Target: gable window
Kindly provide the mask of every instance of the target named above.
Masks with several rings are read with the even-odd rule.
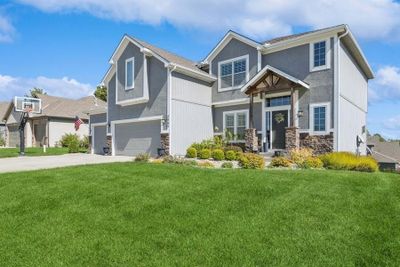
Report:
[[[266,107],[272,107],[281,106],[290,105],[291,103],[291,96],[283,96],[281,97],[267,98],[266,101]]]
[[[316,71],[330,68],[330,44],[329,39],[325,40],[316,42],[310,44],[310,71]]]
[[[221,62],[219,62],[219,80],[218,87],[219,91],[222,91],[234,89],[238,89],[247,82],[249,69],[248,68],[248,55],[236,58]]]
[[[314,104],[310,105],[310,121],[312,133],[313,132],[317,134],[320,133],[326,134],[325,133],[329,132],[330,122],[329,118],[330,110],[330,103],[322,103],[318,104]]]
[[[248,127],[248,111],[246,110],[239,110],[241,111],[236,111],[224,112],[223,115],[223,119],[224,133],[226,134],[230,133],[234,140],[239,141],[244,141],[245,137],[245,131]]]
[[[125,61],[125,90],[133,89],[134,87],[134,58],[130,58]]]

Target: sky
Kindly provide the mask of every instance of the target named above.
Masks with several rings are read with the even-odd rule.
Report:
[[[230,28],[259,41],[274,37],[341,24],[348,24],[357,39],[375,74],[375,79],[369,82],[368,129],[371,133],[379,133],[388,138],[400,138],[400,2],[393,0],[329,0],[313,1],[312,5],[302,0],[283,1],[279,0],[254,0],[250,1],[236,0],[154,0],[18,0],[12,1],[0,0],[0,101],[9,101],[14,95],[23,95],[34,87],[43,88],[48,94],[73,98],[77,98],[91,94],[102,78],[109,66],[107,62],[124,34],[131,35],[195,61],[202,60]]]

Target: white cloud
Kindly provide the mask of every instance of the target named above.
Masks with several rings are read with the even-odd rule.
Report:
[[[41,76],[34,78],[29,78],[13,77],[5,75],[0,75],[0,92],[1,100],[11,100],[15,96],[22,96],[29,92],[29,90],[35,87],[41,88],[45,90],[49,95],[60,96],[70,98],[78,98],[92,94],[94,88],[89,84],[81,83],[74,79],[66,77],[60,78],[50,78]]]
[[[371,83],[369,93],[369,98],[370,102],[387,101],[387,100],[394,101],[400,101],[400,68],[395,66],[382,66],[376,73],[376,77]]]
[[[98,17],[127,22],[136,21],[154,25],[166,21],[178,27],[203,29],[207,31],[233,29],[257,38],[262,38],[290,33],[293,26],[317,28],[345,23],[349,24],[358,37],[366,39],[387,38],[391,40],[396,39],[400,40],[400,4],[394,0],[342,0],[330,1],[326,0],[312,1],[294,0],[290,1],[272,0],[254,0],[250,1],[236,0],[161,0],[157,1],[141,0],[115,0],[111,1],[97,0],[17,0],[21,3],[28,4],[46,12],[86,12]]]
[[[14,27],[13,26],[8,18],[1,14],[0,15],[0,43],[12,42],[15,31]]]
[[[400,115],[393,117],[388,119],[384,121],[384,127],[389,130],[395,130],[400,131]]]

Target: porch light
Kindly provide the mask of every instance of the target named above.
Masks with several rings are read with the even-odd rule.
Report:
[[[300,109],[297,114],[298,117],[303,117],[304,115],[304,114],[303,110]]]

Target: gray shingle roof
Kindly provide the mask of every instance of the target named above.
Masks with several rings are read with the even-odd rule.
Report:
[[[166,61],[180,65],[189,69],[203,74],[207,74],[208,76],[208,73],[203,71],[196,66],[197,62],[192,61],[176,54],[150,44],[146,42],[131,36],[129,36],[129,37],[144,47],[154,52],[155,53],[159,56],[165,59]]]
[[[31,118],[32,117],[48,116],[49,117],[74,118],[78,116],[83,119],[88,119],[88,115],[85,113],[89,110],[98,107],[106,107],[107,104],[103,100],[96,99],[92,96],[89,96],[78,99],[70,99],[61,97],[46,95],[40,95],[38,96],[42,101],[42,114],[32,114]]]
[[[400,163],[400,143],[397,141],[381,142],[375,137],[370,137],[368,140],[368,145],[373,145],[373,155],[375,159],[379,162],[393,163],[394,162]]]

